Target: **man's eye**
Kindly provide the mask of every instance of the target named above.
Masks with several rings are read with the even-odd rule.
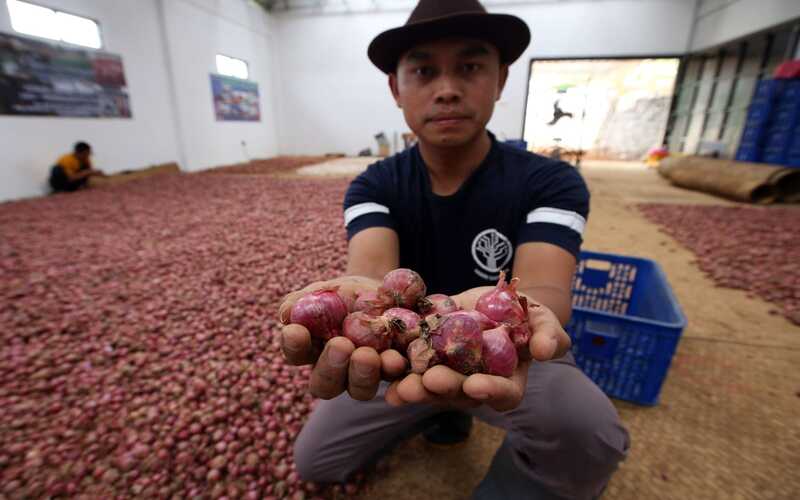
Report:
[[[468,64],[464,64],[463,68],[465,73],[471,73],[476,72],[479,68],[480,70],[480,65],[475,63],[466,63]]]
[[[424,67],[419,67],[414,70],[415,75],[423,77],[427,77],[431,75],[433,70],[429,67],[423,66]]]

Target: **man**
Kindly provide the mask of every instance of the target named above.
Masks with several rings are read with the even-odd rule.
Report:
[[[92,153],[91,146],[85,142],[79,142],[74,145],[73,153],[62,156],[52,168],[49,182],[53,192],[72,192],[87,186],[89,178],[93,176],[104,176],[103,172],[92,168],[90,157]]]
[[[569,118],[573,118],[573,114],[570,112],[564,112],[560,106],[560,101],[556,100],[554,103],[553,119],[547,123],[548,126],[552,126],[565,117]]]
[[[478,297],[492,286],[501,270],[513,265],[513,275],[521,279],[518,289],[538,306],[528,311],[534,333],[530,345],[533,362],[522,362],[511,378],[478,374],[466,377],[442,365],[431,368],[424,375],[406,374],[406,364],[399,352],[357,348],[345,337],[333,338],[319,353],[304,326],[284,325],[282,339],[284,356],[295,365],[314,363],[309,390],[321,400],[295,443],[295,459],[301,478],[313,481],[342,481],[402,438],[420,430],[433,416],[458,408],[509,431],[475,497],[481,499],[597,498],[628,449],[628,436],[608,398],[574,365],[569,338],[562,327],[571,315],[571,286],[590,196],[579,174],[572,167],[498,143],[485,127],[508,77],[508,66],[522,54],[531,39],[526,23],[510,15],[489,15],[477,0],[421,0],[406,25],[380,34],[367,51],[372,62],[388,75],[390,89],[407,122],[419,140],[417,146],[375,164],[353,181],[345,197],[345,220],[349,241],[347,275],[329,282],[315,283],[286,297],[279,313],[285,325],[291,305],[307,291],[336,284],[344,295],[377,288],[384,273],[397,267],[409,267],[421,273],[431,293],[450,293],[463,308],[473,308]]]

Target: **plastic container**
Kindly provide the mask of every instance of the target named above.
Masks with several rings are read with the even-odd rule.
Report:
[[[785,166],[793,168],[800,168],[800,155],[794,154],[789,154],[787,157],[786,161]]]
[[[792,142],[789,148],[789,153],[795,155],[800,153],[800,128],[795,130]]]
[[[762,148],[756,145],[740,145],[735,158],[737,161],[752,162],[758,162],[761,160],[762,152]]]
[[[782,91],[782,98],[785,100],[796,100],[800,99],[800,80],[791,80],[786,83],[784,88]]]
[[[573,351],[578,366],[609,396],[644,405],[655,405],[679,340],[686,325],[686,319],[662,270],[653,260],[592,252],[582,252],[573,283],[573,316],[566,328],[573,341]]]
[[[740,142],[741,145],[750,144],[758,144],[762,143],[768,129],[766,122],[761,124],[748,124],[743,131]]]
[[[768,122],[775,108],[774,103],[757,103],[753,102],[749,108],[746,123],[748,127],[761,125]]]
[[[786,86],[786,81],[778,79],[766,79],[758,82],[752,100],[754,102],[765,101],[769,101],[777,97],[783,90]]]
[[[788,150],[794,140],[793,135],[793,131],[777,129],[770,131],[764,144],[764,150],[775,149]]]
[[[782,166],[788,163],[788,156],[784,148],[779,150],[765,150],[761,157],[761,162],[765,163],[765,164]]]

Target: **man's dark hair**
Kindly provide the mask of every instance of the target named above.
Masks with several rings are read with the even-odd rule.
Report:
[[[74,152],[77,153],[91,152],[91,147],[88,143],[84,142],[79,142],[75,144],[74,148]]]

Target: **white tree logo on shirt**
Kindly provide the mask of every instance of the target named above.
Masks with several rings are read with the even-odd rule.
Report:
[[[491,273],[496,273],[505,268],[511,259],[512,255],[512,246],[510,240],[504,235],[495,229],[487,229],[478,234],[472,242],[472,255],[476,263],[483,269]]]

